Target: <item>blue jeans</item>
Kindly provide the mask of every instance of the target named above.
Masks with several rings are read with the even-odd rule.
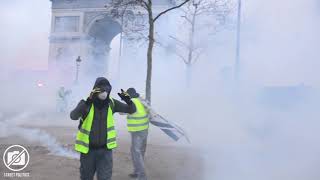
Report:
[[[93,180],[95,172],[97,172],[97,179],[100,180],[111,180],[112,178],[112,171],[113,165],[112,150],[107,150],[106,148],[103,148],[99,149],[90,149],[88,153],[86,154],[81,153],[80,158],[80,179],[83,180]]]
[[[138,175],[138,180],[147,180],[146,174],[145,171],[144,158],[146,150],[147,142],[148,130],[143,130],[145,131],[131,132],[131,155],[134,169],[134,173]]]

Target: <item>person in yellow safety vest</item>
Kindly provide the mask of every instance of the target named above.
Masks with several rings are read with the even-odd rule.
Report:
[[[127,128],[131,135],[131,156],[134,168],[133,173],[129,174],[129,177],[134,178],[138,180],[147,180],[147,179],[145,171],[144,158],[146,150],[148,133],[149,123],[148,113],[146,109],[139,99],[139,95],[134,88],[130,88],[126,91],[130,96],[132,101],[136,108],[136,112],[132,114],[127,115]]]
[[[113,114],[117,112],[126,113],[132,113],[136,112],[135,106],[131,100],[129,95],[122,90],[122,92],[118,94],[126,104],[122,103],[119,101],[110,97],[110,93],[112,88],[108,80],[103,77],[97,78],[89,97],[85,100],[81,100],[75,109],[70,114],[71,120],[80,120],[76,137],[75,150],[80,152],[80,180],[93,180],[94,174],[97,173],[97,180],[111,180],[112,176],[113,159],[112,158],[112,150],[117,147],[115,124]]]

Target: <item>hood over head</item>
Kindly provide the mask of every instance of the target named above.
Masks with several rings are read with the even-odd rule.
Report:
[[[93,102],[96,107],[100,109],[104,108],[104,107],[108,106],[109,102],[110,93],[112,88],[111,84],[110,83],[106,78],[102,77],[98,77],[94,85],[93,89],[98,88],[100,89],[101,93],[105,91],[108,93],[107,98],[104,100],[100,100],[98,97],[98,95],[99,93],[94,94],[93,97]]]
[[[98,77],[95,82],[93,89],[98,88],[103,92],[104,91],[108,92],[110,95],[110,93],[112,89],[112,87],[109,81],[104,77]]]

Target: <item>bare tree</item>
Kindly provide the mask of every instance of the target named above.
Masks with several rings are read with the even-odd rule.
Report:
[[[146,85],[145,89],[146,93],[146,100],[147,100],[150,105],[151,103],[151,87],[152,73],[153,51],[154,46],[155,42],[155,24],[160,17],[171,11],[179,8],[186,4],[186,3],[190,1],[191,0],[182,0],[177,4],[163,11],[156,15],[154,15],[153,8],[154,8],[153,4],[154,0],[112,0],[111,2],[111,6],[115,9],[122,11],[125,9],[128,9],[128,7],[141,9],[144,11],[146,11],[148,23],[148,29],[147,27],[148,32],[147,41],[148,39],[147,61],[147,70]],[[135,30],[135,32],[139,32],[139,30]],[[137,25],[138,29],[142,27],[138,26]]]
[[[183,61],[186,66],[186,81],[188,86],[190,82],[192,65],[196,63],[205,49],[204,43],[198,44],[195,41],[196,36],[198,31],[202,29],[207,29],[206,33],[208,36],[216,33],[226,22],[226,18],[232,10],[231,0],[192,0],[183,8],[181,8],[183,21],[188,27],[188,39],[186,40],[179,39],[179,38],[174,36],[170,36],[176,43],[179,47],[173,52]]]

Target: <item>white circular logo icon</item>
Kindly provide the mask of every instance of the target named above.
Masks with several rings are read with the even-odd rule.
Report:
[[[27,166],[29,162],[29,154],[26,148],[20,145],[12,145],[6,149],[3,155],[3,161],[6,167],[11,170],[14,171],[20,171],[27,167]]]

